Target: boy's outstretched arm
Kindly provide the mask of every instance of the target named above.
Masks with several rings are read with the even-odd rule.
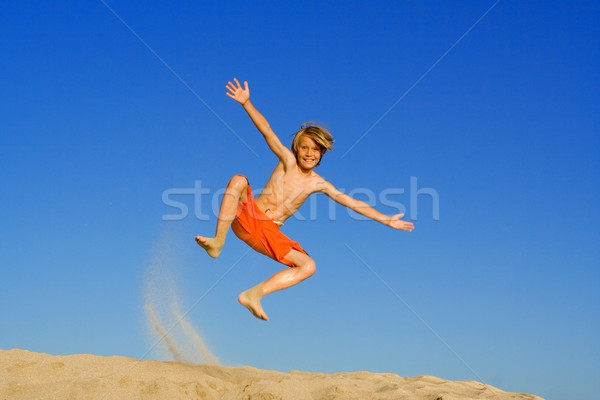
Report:
[[[241,104],[249,116],[256,127],[264,137],[267,144],[271,150],[283,163],[286,168],[292,162],[295,164],[295,159],[292,152],[283,145],[270,127],[267,121],[249,101],[250,93],[247,81],[244,82],[244,88],[242,88],[237,79],[234,78],[235,85],[230,82],[226,85],[228,92],[226,95]]]
[[[397,214],[393,216],[387,216],[377,211],[364,202],[355,199],[337,190],[333,185],[328,182],[324,181],[321,188],[320,192],[325,194],[338,203],[360,214],[385,225],[398,230],[412,231],[414,227],[413,223],[401,220],[404,214]]]

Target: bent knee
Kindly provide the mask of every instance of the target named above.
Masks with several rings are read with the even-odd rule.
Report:
[[[230,180],[227,186],[233,188],[241,190],[241,189],[245,188],[248,184],[248,182],[245,176],[241,175],[234,175]]]
[[[315,262],[311,259],[310,259],[298,266],[306,277],[307,278],[313,275],[316,271],[316,266]]]

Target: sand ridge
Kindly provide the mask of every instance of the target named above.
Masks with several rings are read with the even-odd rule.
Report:
[[[0,399],[96,399],[175,399],[276,400],[358,399],[454,400],[485,399],[503,400],[514,399],[541,400],[538,396],[504,392],[491,386],[472,381],[453,382],[429,376],[404,378],[397,375],[362,372],[329,374],[292,371],[288,373],[261,370],[250,367],[237,368],[145,360],[141,361],[119,356],[103,357],[87,355],[55,356],[14,349],[8,351],[0,350]]]

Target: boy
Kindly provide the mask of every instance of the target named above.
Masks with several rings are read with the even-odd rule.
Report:
[[[239,295],[238,301],[260,319],[269,320],[261,306],[260,301],[263,296],[295,285],[315,274],[315,262],[297,243],[292,241],[280,232],[279,227],[299,209],[310,194],[317,193],[324,193],[338,203],[385,225],[400,230],[411,231],[415,228],[412,223],[400,220],[403,214],[399,214],[389,217],[378,212],[363,202],[352,198],[340,192],[331,184],[314,172],[326,151],[332,149],[333,140],[328,131],[321,127],[303,125],[294,138],[291,151],[286,148],[271,129],[265,118],[250,104],[248,83],[244,81],[244,89],[235,78],[235,87],[230,81],[226,86],[229,97],[240,103],[264,138],[271,151],[276,155],[279,161],[264,189],[258,197],[254,200],[248,180],[244,176],[236,175],[229,181],[221,206],[214,238],[197,236],[196,241],[213,258],[218,257],[230,226],[235,235],[255,250],[291,268],[280,271],[267,280]]]

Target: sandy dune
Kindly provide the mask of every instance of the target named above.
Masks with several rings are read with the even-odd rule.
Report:
[[[239,368],[150,361],[139,361],[123,357],[101,357],[90,355],[54,356],[20,350],[0,351],[0,399],[196,399],[262,399],[266,400],[283,399],[425,399],[430,400],[503,399],[541,399],[537,396],[504,392],[491,386],[471,381],[459,382],[447,381],[429,376],[403,378],[393,374],[378,374],[365,372],[329,374],[297,372],[284,373],[260,370],[248,367]]]

